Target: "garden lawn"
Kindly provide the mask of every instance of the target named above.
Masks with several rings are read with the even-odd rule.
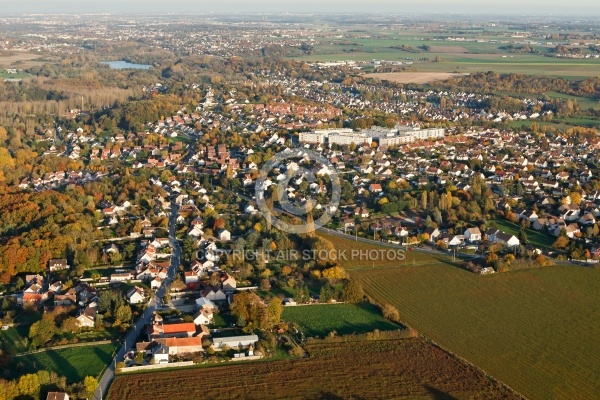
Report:
[[[374,305],[367,303],[361,303],[357,304],[330,304],[299,306],[289,306],[284,308],[282,319],[287,322],[296,322],[307,337],[323,337],[334,331],[339,335],[369,332],[375,329],[384,330],[390,330],[401,329],[400,325],[394,323],[384,319],[379,309]]]
[[[525,229],[529,243],[534,246],[542,249],[549,250],[553,250],[551,247],[554,242],[555,242],[556,238],[550,234],[539,232],[535,230],[531,229]],[[517,237],[519,236],[520,226],[508,221],[499,219],[494,221],[497,228],[506,232],[507,233],[515,235]]]
[[[75,347],[52,350],[42,352],[14,358],[12,363],[18,368],[18,374],[34,373],[42,369],[55,372],[61,376],[65,376],[69,384],[82,381],[87,376],[97,377],[103,370],[105,366],[112,362],[112,354],[116,347],[115,344],[105,344],[103,345],[94,345],[79,347]]]

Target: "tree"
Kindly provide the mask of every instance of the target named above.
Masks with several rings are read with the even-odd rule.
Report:
[[[267,307],[267,316],[270,326],[274,326],[280,322],[283,310],[283,306],[281,300],[277,298],[272,298]]]
[[[319,299],[321,303],[326,303],[334,299],[335,295],[335,291],[332,286],[328,283],[326,283],[326,284],[322,286],[319,295]]]
[[[7,139],[7,130],[2,126],[0,126],[0,144],[4,143]]]
[[[191,236],[185,236],[187,237],[183,240],[181,248],[182,248],[182,253],[183,259],[188,260],[194,260],[196,257],[196,252],[197,248],[195,239]]]
[[[362,288],[358,282],[352,279],[351,278],[344,286],[342,290],[342,300],[349,303],[356,303],[360,302],[364,300],[364,292]]]
[[[341,280],[346,278],[346,273],[344,269],[340,266],[338,266],[340,265],[329,268],[328,268],[322,271],[322,277],[327,279],[330,281]]]
[[[20,377],[17,384],[17,388],[21,396],[30,396],[35,398],[39,397],[40,386],[39,377],[35,374],[27,374]]]
[[[83,385],[85,395],[89,398],[92,398],[99,385],[97,379],[91,376],[87,376],[84,378]]]
[[[121,372],[125,367],[125,363],[122,361],[117,363],[116,364],[115,369],[117,372]]]
[[[436,223],[441,224],[442,222],[442,213],[441,215],[440,209],[436,208],[433,211],[433,219],[434,219]]]
[[[566,236],[562,236],[561,234],[552,245],[553,248],[563,249],[564,248],[569,244],[569,238]]]
[[[17,290],[21,290],[24,286],[25,284],[22,278],[20,277],[18,277],[15,283],[15,289]]]
[[[307,303],[310,299],[310,294],[307,286],[305,285],[300,285],[296,290],[295,296],[298,303]]]
[[[122,323],[128,323],[131,321],[132,317],[132,311],[129,305],[122,305],[117,308],[115,312],[115,320]]]
[[[31,339],[34,346],[39,346],[43,345],[47,342],[53,338],[56,329],[54,320],[52,314],[45,314],[40,321],[38,321],[31,325],[29,332],[29,338]]]
[[[332,242],[328,240],[321,237],[317,237],[310,239],[312,240],[312,244],[311,248],[319,263],[324,264],[337,259],[337,253],[334,246]]]
[[[14,168],[15,164],[15,162],[7,148],[1,147],[0,148],[0,169],[3,167],[8,166],[6,167]]]
[[[577,205],[578,205],[581,203],[582,199],[582,197],[580,193],[578,192],[572,192],[570,195],[571,203]]]
[[[270,290],[271,288],[271,284],[269,279],[265,278],[266,279],[261,279],[260,284],[260,289],[263,290]]]
[[[522,226],[519,231],[519,233],[518,238],[521,243],[527,244],[528,242],[528,238],[524,228]]]
[[[396,322],[400,322],[400,320],[399,311],[395,307],[387,303],[383,305],[382,310],[383,317],[391,321]]]
[[[76,318],[72,317],[68,317],[63,321],[61,325],[61,329],[63,332],[67,332],[72,333],[77,331],[80,329],[80,325],[78,320]]]

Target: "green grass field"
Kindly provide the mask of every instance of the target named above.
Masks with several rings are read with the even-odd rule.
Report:
[[[556,98],[565,100],[569,99],[577,101],[581,109],[586,110],[591,108],[594,109],[600,109],[600,101],[582,97],[576,96],[555,92],[546,92],[545,95],[551,98]]]
[[[362,303],[358,304],[335,304],[285,307],[282,317],[284,321],[297,323],[301,328],[307,337],[323,337],[329,334],[334,329],[338,335],[369,332],[375,329],[384,330],[391,330],[400,329],[400,326],[383,318],[379,309],[374,305],[367,303]]]
[[[498,48],[503,44],[495,43],[489,43],[415,40],[409,36],[403,38],[396,34],[395,37],[366,39],[360,38],[345,38],[340,40],[349,43],[356,43],[360,46],[346,45],[319,44],[315,46],[314,54],[295,58],[309,62],[318,62],[340,60],[369,61],[374,59],[383,60],[403,60],[412,59],[414,63],[409,70],[424,72],[461,72],[465,73],[493,71],[500,73],[520,73],[534,75],[543,75],[560,76],[571,79],[581,79],[592,76],[597,76],[600,63],[600,59],[569,59],[549,57],[532,54],[514,54]],[[418,53],[408,52],[393,48],[400,45],[411,46],[416,49],[424,45],[440,49],[440,51],[422,51]],[[469,53],[444,52],[444,47],[456,48],[461,46]],[[438,55],[442,62],[424,62],[416,60],[423,58],[434,60]],[[536,46],[543,53],[547,50],[548,46]]]
[[[0,79],[23,79],[28,78],[31,76],[29,74],[23,73],[14,73],[0,72]]]
[[[560,266],[484,276],[480,276],[452,266],[431,265],[423,266],[354,271],[350,274],[360,281],[368,294],[380,302],[389,302],[398,308],[402,320],[449,350],[466,359],[530,399],[600,399],[600,347],[597,342],[600,335],[600,308],[596,305],[600,288],[600,271],[581,267]]]
[[[13,363],[19,375],[30,373],[34,373],[41,369],[56,372],[58,375],[66,377],[69,384],[81,381],[87,376],[92,376],[97,377],[105,367],[111,362],[114,349],[116,348],[114,344],[106,344],[102,345],[93,345],[82,347],[75,347],[48,351],[14,358]]]

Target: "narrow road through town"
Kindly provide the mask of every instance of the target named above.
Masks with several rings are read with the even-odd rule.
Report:
[[[171,207],[171,214],[169,220],[169,240],[172,250],[171,262],[168,270],[167,277],[162,285],[155,294],[148,304],[143,314],[133,323],[131,328],[124,340],[123,344],[117,352],[113,360],[100,379],[98,388],[95,393],[93,399],[100,400],[105,396],[112,380],[114,379],[116,363],[123,360],[126,353],[129,348],[134,346],[143,328],[149,323],[153,313],[157,307],[160,307],[164,296],[174,278],[177,269],[180,263],[181,250],[175,235],[176,218],[177,218],[179,207],[173,199]]]

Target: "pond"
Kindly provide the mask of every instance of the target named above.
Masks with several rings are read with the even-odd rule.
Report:
[[[152,66],[151,65],[143,64],[139,64],[131,63],[127,61],[108,61],[104,62],[100,63],[108,65],[111,69],[148,69]]]

